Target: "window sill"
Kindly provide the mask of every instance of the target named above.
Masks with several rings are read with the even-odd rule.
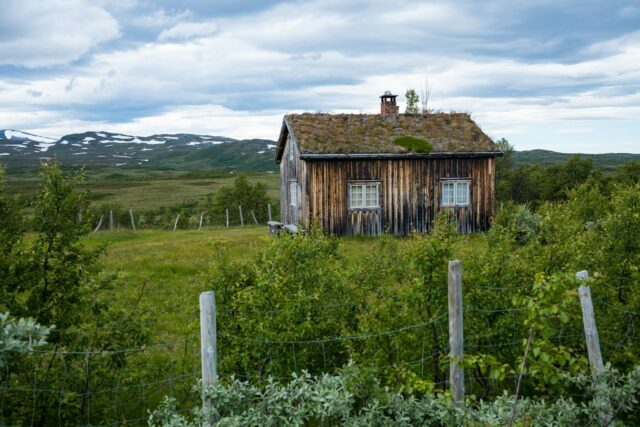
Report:
[[[377,206],[379,207],[363,207],[353,208],[349,207],[348,210],[351,211],[374,211],[381,210],[381,207]]]

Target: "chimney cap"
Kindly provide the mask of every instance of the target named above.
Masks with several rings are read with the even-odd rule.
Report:
[[[399,95],[395,95],[390,91],[388,90],[384,92],[384,93],[380,98],[388,97],[392,97],[394,98],[398,96]]]

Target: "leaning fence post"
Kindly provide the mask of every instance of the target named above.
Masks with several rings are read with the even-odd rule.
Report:
[[[133,231],[136,231],[135,223],[134,219],[134,215],[133,214],[132,209],[129,209],[130,216],[132,228]]]
[[[96,233],[100,228],[101,227],[104,215],[101,215],[101,216],[98,223],[96,227],[93,231],[93,233]]]
[[[175,232],[177,228],[178,223],[180,216],[180,214],[178,214],[174,224],[173,231]]]
[[[202,226],[204,212],[201,212],[201,214],[199,224],[198,230],[200,231]]]
[[[253,219],[256,225],[260,225],[259,224],[255,215],[255,213],[253,209],[252,208],[251,212]]]
[[[269,202],[268,205],[268,220],[271,221],[272,221],[272,217],[271,206]]]
[[[450,362],[450,388],[453,398],[456,403],[464,403],[464,371],[462,363],[463,357],[463,322],[462,299],[462,269],[460,260],[450,260],[448,267],[448,295],[449,317],[449,330]]]
[[[598,332],[596,326],[593,305],[589,286],[581,285],[578,291],[582,309],[583,321],[589,361],[591,368],[594,372],[602,372],[604,368],[600,349]],[[588,278],[588,272],[584,270],[576,273],[576,277],[581,281],[586,281]]]
[[[216,422],[212,414],[212,402],[204,396],[204,392],[205,388],[217,382],[217,371],[216,360],[217,354],[216,331],[216,314],[215,293],[211,291],[200,293],[199,304],[200,302],[200,324],[201,346],[201,363],[203,395],[203,407],[205,415],[209,414],[205,424],[212,425]]]
[[[241,226],[244,226],[243,214],[242,210],[242,206],[239,205],[238,208],[239,206],[239,211]]]

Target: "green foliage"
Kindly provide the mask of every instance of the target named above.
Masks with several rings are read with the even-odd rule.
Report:
[[[418,153],[424,153],[426,154],[431,152],[433,148],[431,144],[427,141],[423,139],[411,136],[404,136],[396,138],[393,142],[395,144],[403,147],[410,151]]]
[[[418,95],[414,89],[407,89],[405,93],[406,105],[405,114],[420,114],[420,103]]]
[[[211,206],[215,216],[214,223],[223,224],[226,219],[225,209],[229,209],[230,220],[234,224],[240,224],[240,219],[239,206],[242,206],[244,223],[247,224],[252,221],[251,212],[253,210],[259,221],[266,222],[268,214],[267,209],[267,205],[270,201],[267,196],[267,189],[265,184],[261,182],[257,182],[252,185],[244,174],[240,174],[236,178],[233,186],[224,186],[220,188],[213,198]]]
[[[17,319],[11,316],[7,313],[0,313],[0,383],[6,381],[5,375],[15,369],[17,364],[24,356],[24,354],[32,350],[36,347],[40,347],[47,344],[47,339],[52,327],[48,327],[40,325],[30,318],[21,318]]]
[[[298,364],[316,372],[331,366],[341,366],[345,361],[345,342],[332,342],[310,347],[305,345],[296,347],[295,342],[337,336],[348,333],[354,314],[340,305],[353,300],[346,288],[338,264],[337,243],[334,239],[323,236],[319,230],[312,230],[309,235],[283,236],[275,240],[250,263],[237,263],[223,256],[216,264],[211,274],[210,285],[216,292],[221,306],[220,322],[227,324],[233,336],[220,336],[222,344],[226,349],[222,363],[223,369],[233,372],[239,371],[252,372],[261,377],[267,375],[284,376],[289,374]],[[247,351],[247,343],[252,343],[252,351]]]
[[[200,426],[210,417],[214,417],[216,426],[262,426],[297,425],[330,426],[334,425],[357,426],[434,426],[463,425],[468,426],[507,425],[514,402],[513,396],[502,395],[492,402],[468,400],[465,406],[455,404],[447,395],[430,395],[419,398],[405,396],[382,387],[379,383],[362,383],[362,378],[366,378],[357,367],[349,366],[337,375],[312,376],[305,371],[284,385],[270,380],[262,387],[231,377],[228,382],[222,382],[208,388],[205,394],[212,404],[211,413],[193,409],[191,417],[177,414],[175,399],[168,398],[150,415],[149,426]],[[560,398],[554,401],[526,398],[519,400],[516,415],[517,425],[561,425],[566,426],[601,425],[603,419],[609,423],[615,420],[628,421],[637,407],[637,394],[640,390],[640,367],[622,375],[609,368],[604,374],[593,377],[581,375],[576,377],[564,376],[563,381],[577,385],[579,390],[586,393],[582,403],[569,398]]]
[[[3,308],[23,317],[33,317],[38,323],[56,326],[50,333],[28,321],[17,324],[41,335],[48,332],[49,347],[37,353],[27,348],[21,350],[30,353],[6,372],[8,392],[1,391],[5,406],[2,421],[12,425],[25,423],[25,414],[31,414],[32,423],[41,425],[47,420],[56,418],[59,422],[88,424],[92,413],[95,419],[108,412],[108,404],[99,409],[90,407],[91,390],[106,382],[115,382],[129,361],[129,355],[116,352],[122,348],[134,348],[148,342],[148,333],[138,326],[142,318],[136,303],[126,308],[115,308],[109,304],[115,284],[110,276],[100,275],[99,257],[103,248],[88,249],[79,240],[89,232],[88,224],[80,220],[81,214],[87,207],[86,195],[75,190],[82,180],[81,173],[64,174],[57,160],[42,165],[40,187],[32,203],[33,215],[29,224],[34,233],[25,238],[23,230],[15,239],[14,246],[3,254],[2,267],[7,274],[0,277],[0,289],[7,298],[2,301]],[[26,396],[20,392],[20,385],[34,383],[37,378],[40,389],[68,391],[61,401],[58,394],[33,392]],[[3,223],[2,233],[11,232],[11,223],[6,229]],[[115,357],[102,355],[114,350]]]
[[[569,335],[569,331],[579,334],[581,330],[580,325],[581,315],[577,293],[578,283],[573,274],[565,275],[556,275],[546,278],[543,274],[538,274],[534,283],[531,296],[515,297],[513,305],[526,307],[526,317],[523,325],[532,331],[531,351],[527,360],[526,371],[529,375],[529,380],[534,383],[537,390],[556,389],[561,382],[564,372],[580,372],[586,369],[587,364],[583,352],[583,346],[575,347],[561,343],[558,339],[563,333]],[[527,344],[527,339],[523,340],[523,351]]]

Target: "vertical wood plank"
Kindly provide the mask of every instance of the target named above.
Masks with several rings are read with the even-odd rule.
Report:
[[[239,214],[240,218],[241,226],[244,226],[243,214],[242,210],[242,206],[238,206],[239,210]]]
[[[460,403],[464,403],[464,371],[462,362],[463,358],[463,323],[462,300],[462,269],[460,260],[450,260],[448,267],[448,294],[449,316],[449,329],[450,361],[450,385],[451,393],[455,402]]]

